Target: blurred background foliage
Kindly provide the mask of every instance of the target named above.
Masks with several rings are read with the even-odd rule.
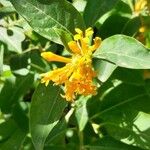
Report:
[[[137,70],[118,67],[111,63],[101,60],[94,59],[93,63],[96,69],[99,73],[98,79],[101,86],[98,90],[98,94],[93,97],[80,97],[74,104],[66,103],[61,96],[55,97],[60,94],[61,90],[59,87],[52,88],[51,86],[46,87],[43,85],[38,86],[40,79],[40,74],[63,65],[59,63],[48,63],[41,58],[40,53],[43,51],[51,51],[61,55],[69,55],[68,51],[62,45],[59,41],[55,43],[55,34],[49,41],[48,34],[44,36],[42,32],[37,32],[36,24],[29,25],[27,21],[20,15],[16,11],[10,0],[0,0],[0,150],[52,150],[68,149],[75,150],[143,150],[145,149],[150,150],[150,70]],[[149,17],[150,5],[149,0],[147,0],[148,5],[142,7],[144,0],[68,0],[81,14],[87,27],[92,26],[95,32],[95,36],[99,36],[104,39],[116,34],[124,34],[135,38],[144,44],[148,48],[150,48],[150,15]],[[142,1],[141,6],[137,5]],[[38,14],[33,14],[32,18]],[[30,26],[35,26],[34,30]],[[39,0],[31,0],[35,2]],[[39,17],[39,23],[41,18]],[[51,93],[52,97],[49,96]]]

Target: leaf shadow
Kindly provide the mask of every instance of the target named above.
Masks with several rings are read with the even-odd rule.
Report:
[[[89,115],[93,121],[94,121],[98,124],[100,124],[100,132],[105,131],[106,131],[105,135],[109,135],[118,140],[127,144],[137,146],[144,149],[150,149],[150,114],[148,114],[150,111],[150,99],[148,95],[145,90],[144,86],[138,86],[122,83],[117,86],[111,89],[110,91],[106,93],[104,92],[88,101],[87,106],[87,108]],[[94,113],[92,112],[94,109]]]

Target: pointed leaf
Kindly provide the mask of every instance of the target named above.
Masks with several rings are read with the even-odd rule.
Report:
[[[3,145],[2,143],[1,150],[11,150],[9,149],[13,150],[17,150],[21,148],[19,147],[21,147],[23,142],[24,142],[26,135],[26,133],[25,133],[19,129],[16,129],[16,130],[6,142],[5,141]]]
[[[52,130],[48,136],[46,142],[45,141],[46,144],[44,145],[50,145],[55,143],[59,141],[63,141],[63,140],[65,137],[67,129],[67,125],[65,120],[61,120]]]
[[[14,120],[12,119],[10,119],[4,122],[0,123],[0,142],[4,141],[10,137],[14,132],[17,128],[17,126]]]
[[[87,26],[93,26],[98,19],[104,14],[110,10],[116,5],[119,0],[99,0],[91,1],[93,0],[88,0],[85,10],[84,14],[84,18]]]
[[[7,15],[14,13],[15,13],[15,9],[11,6],[8,6],[0,8],[0,18],[2,18]]]
[[[34,75],[29,73],[28,75],[24,76],[20,76],[16,78],[14,76],[5,80],[5,83],[0,93],[0,107],[2,112],[7,113],[9,113],[13,110],[11,110],[14,104],[18,102],[20,99],[30,88],[31,87],[34,80]]]
[[[101,45],[96,51],[94,54],[94,57],[107,60],[108,61],[112,62],[121,67],[137,69],[146,69],[150,68],[150,51],[146,48],[140,42],[133,38],[123,35],[115,35],[113,36],[108,38],[103,41]]]
[[[31,108],[30,113],[30,128],[32,139],[33,142],[36,149],[37,150],[42,150],[47,137],[51,131],[58,122],[66,105],[66,103],[65,101],[60,94],[61,94],[61,90],[59,86],[53,86],[53,84],[50,84],[50,85],[46,87],[44,84],[40,84],[37,88],[32,98]]]
[[[11,1],[18,13],[24,17],[28,22],[34,30],[43,36],[57,43],[62,43],[58,34],[55,30],[60,29],[65,30],[63,31],[69,34],[70,34],[74,32],[75,27],[84,28],[84,23],[82,18],[79,12],[68,2],[64,0],[11,0]]]
[[[131,146],[123,143],[116,140],[111,137],[107,137],[107,136],[105,137],[101,139],[100,139],[94,143],[90,146],[89,147],[90,150],[143,150],[137,147]]]
[[[25,38],[25,34],[24,36],[23,31],[22,29],[17,27],[12,27],[8,29],[10,30],[5,29],[7,28],[1,27],[0,28],[0,41],[6,44],[9,50],[14,52],[21,53],[22,51],[21,43]]]
[[[97,58],[94,62],[93,60],[94,63],[94,67],[97,73],[97,78],[102,82],[108,81],[107,80],[111,75],[117,67],[117,66],[113,64],[103,60],[99,60]]]
[[[144,87],[142,86],[135,86],[122,83],[113,89],[108,92],[107,90],[105,94],[105,95],[101,100],[100,104],[99,105],[99,111],[95,116],[100,117],[103,121],[100,125],[100,130],[104,127],[106,131],[107,129],[107,133],[116,139],[127,144],[133,145],[144,149],[150,149],[150,123],[149,125],[150,119],[149,109],[150,103],[150,99]]]
[[[88,102],[89,97],[81,97],[77,102],[77,107],[75,113],[76,118],[78,123],[79,129],[81,132],[83,130],[88,121],[88,114],[86,106],[87,100]]]
[[[3,60],[4,52],[4,48],[3,44],[0,43],[0,76],[2,74],[3,70]]]

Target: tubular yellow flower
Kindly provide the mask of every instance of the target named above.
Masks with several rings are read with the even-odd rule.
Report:
[[[51,52],[44,52],[40,54],[42,55],[41,56],[48,61],[55,61],[67,63],[71,62],[71,59],[60,56],[57,55]]]
[[[75,30],[77,34],[74,35],[74,41],[69,41],[68,45],[72,53],[72,58],[64,58],[66,57],[59,56],[51,52],[45,52],[41,53],[41,56],[48,61],[57,61],[62,62],[67,64],[64,67],[55,69],[55,70],[44,73],[40,76],[42,76],[41,83],[45,83],[46,87],[48,85],[50,81],[53,81],[55,85],[60,85],[60,84],[64,85],[64,90],[65,94],[62,96],[68,101],[72,101],[77,97],[75,96],[79,94],[82,95],[89,95],[91,94],[95,96],[97,88],[95,84],[94,86],[93,79],[96,75],[96,73],[93,69],[92,64],[92,55],[93,51],[97,49],[101,43],[101,39],[97,36],[93,41],[93,45],[90,44],[90,40],[93,34],[94,33],[92,28],[89,28],[85,30],[85,34],[81,29],[77,28]]]

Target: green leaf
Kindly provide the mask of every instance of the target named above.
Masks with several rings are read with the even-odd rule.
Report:
[[[9,120],[4,122],[0,123],[0,142],[2,142],[9,138],[15,131],[17,128],[17,126],[14,120],[10,119]]]
[[[5,80],[5,82],[4,86],[1,91],[0,96],[0,107],[2,111],[2,112],[6,113],[10,113],[13,106],[13,104],[17,103],[24,95],[30,88],[31,87],[34,80],[34,76],[33,74],[29,74],[26,76],[21,76],[17,78],[14,77],[14,76]]]
[[[46,139],[51,131],[58,122],[66,105],[66,103],[65,101],[60,94],[62,92],[59,86],[53,86],[52,82],[50,85],[46,87],[44,84],[40,84],[37,88],[32,98],[31,108],[30,113],[30,129],[32,137],[32,140],[36,149],[37,150],[42,150],[44,146]]]
[[[88,120],[88,114],[86,106],[87,100],[90,98],[88,97],[80,97],[80,98],[76,103],[77,107],[75,111],[75,115],[78,123],[79,129],[81,131],[84,129],[86,124],[87,124]]]
[[[132,12],[129,6],[125,3],[121,1],[119,1],[112,11],[102,17],[103,18],[99,20],[100,25],[101,24],[99,29],[98,30],[98,35],[103,39],[116,34],[121,34],[124,27],[131,17]]]
[[[87,26],[87,27],[92,26],[93,26],[100,17],[107,12],[113,8],[117,3],[118,2],[120,1],[118,0],[96,0],[94,1],[88,0],[84,13],[84,19]]]
[[[81,13],[83,13],[84,10],[86,5],[86,0],[76,0],[72,2],[73,6]]]
[[[86,146],[90,149],[88,150],[143,150],[137,147],[131,146],[120,142],[110,137],[107,136],[103,138],[98,140],[99,141],[97,141],[93,143],[89,146]]]
[[[11,6],[11,2],[10,4],[9,0],[0,0],[1,5],[6,7]]]
[[[29,73],[29,69],[26,68],[29,67],[29,62],[28,64],[29,57],[29,53],[24,53],[26,54],[16,55],[12,56],[10,59],[10,67],[13,74],[18,75],[24,76],[28,74]]]
[[[47,146],[46,148],[43,149],[46,150],[66,150],[66,147],[62,145],[55,145],[51,146]]]
[[[4,52],[4,48],[3,44],[0,43],[0,76],[2,74],[3,70],[3,58]]]
[[[150,114],[142,113],[144,112],[140,112],[131,119],[134,119],[133,121],[130,120],[131,118],[131,115],[125,116],[129,118],[123,118],[127,120],[124,122],[124,126],[121,126],[121,125],[123,122],[119,125],[119,123],[113,122],[106,122],[104,126],[105,126],[110,135],[119,140],[127,144],[137,146],[141,148],[149,150],[150,148],[150,124],[149,126],[150,118]],[[125,115],[128,113],[131,113],[133,116],[133,111],[131,112],[127,111],[129,112],[125,112],[124,116]],[[127,121],[128,119],[128,123]],[[116,133],[117,131],[117,135]],[[127,123],[129,124],[126,124]]]
[[[70,51],[70,49],[68,45],[68,41],[69,42],[73,40],[71,35],[69,34],[68,34],[62,30],[58,29],[56,30],[55,30],[60,37],[61,40],[63,44],[68,51]]]
[[[74,33],[74,29],[77,27],[81,28],[82,30],[84,27],[84,23],[82,18],[79,12],[68,2],[64,0],[38,0],[11,0],[11,1],[18,13],[24,17],[28,22],[34,30],[46,38],[47,38],[52,41],[57,43],[62,44],[61,40],[57,32],[58,32],[58,28],[60,30],[64,30],[67,34],[71,34]]]
[[[26,137],[23,143],[22,144],[22,149],[20,150],[35,150],[34,147],[34,146],[32,142],[31,137],[27,136]]]
[[[0,28],[0,41],[6,44],[9,50],[17,53],[21,53],[22,51],[21,43],[25,38],[25,34],[24,36],[23,31],[22,29],[17,27],[12,27],[8,29],[10,30],[5,29],[7,28],[1,27]]]
[[[114,14],[112,15],[105,20],[105,21],[101,26],[99,30],[99,31],[98,35],[103,39],[104,39],[110,36],[117,34],[121,34],[122,30],[127,22],[128,22],[129,18],[122,16],[119,14]]]
[[[111,75],[117,67],[117,66],[113,64],[103,60],[99,60],[97,59],[93,61],[95,70],[96,70],[97,74],[97,78],[102,82],[108,81],[107,80]]]
[[[98,30],[98,35],[102,38],[106,38],[110,36],[115,34],[122,33],[122,31],[125,27],[126,26],[128,27],[127,23],[130,21],[128,21],[131,16],[131,11],[129,6],[125,3],[121,1],[119,1],[111,12],[109,17],[104,21]],[[94,63],[94,65],[96,69],[98,77],[98,78],[101,82],[105,82],[111,75],[117,67],[117,66],[112,63],[102,60],[98,60],[96,59]],[[133,32],[133,34],[136,32],[129,30],[127,33],[131,35]]]
[[[129,36],[132,36],[136,34],[141,26],[143,25],[141,25],[141,21],[140,17],[136,17],[131,19],[126,23],[126,24],[123,29],[122,33]]]
[[[3,145],[2,143],[1,150],[11,150],[9,149],[13,150],[17,150],[21,148],[19,147],[21,147],[23,142],[24,142],[26,135],[24,132],[19,129],[17,129],[6,142],[5,141]]]
[[[5,16],[15,12],[15,9],[11,6],[6,6],[8,7],[4,7],[0,8],[0,18],[3,18]]]
[[[20,128],[21,129],[25,132],[27,133],[29,130],[28,123],[29,125],[29,120],[26,113],[24,109],[26,108],[24,107],[27,107],[25,103],[23,102],[21,103],[16,104],[13,108],[13,113],[12,111],[13,118],[17,124]]]
[[[150,130],[149,132],[150,126],[149,122],[150,120],[150,114],[148,114],[150,110],[149,108],[150,104],[150,99],[147,92],[146,93],[145,87],[141,86],[136,86],[125,84],[120,84],[108,92],[107,90],[105,94],[101,99],[101,102],[99,102],[99,112],[92,117],[93,119],[97,117],[99,117],[102,121],[100,124],[100,133],[102,130],[102,128],[106,130],[108,134],[115,138],[116,139],[128,144],[140,147],[146,149],[150,149]]]
[[[118,66],[127,68],[138,69],[146,69],[150,68],[150,53],[148,49],[143,46],[140,42],[133,38],[123,35],[115,35],[113,36],[108,38],[103,41],[101,45],[96,51],[93,56],[100,59],[104,59],[111,62],[116,64]]]
[[[126,3],[121,0],[122,1],[118,1],[118,2],[112,11],[113,14],[119,14],[121,16],[128,17],[126,18],[131,18],[132,16],[132,10],[130,6]]]
[[[108,93],[107,89],[100,98],[102,102],[100,107],[98,109],[102,111],[98,113],[100,114],[104,114],[108,115],[107,113],[109,112],[113,114],[112,112],[113,110],[118,110],[116,111],[120,110],[120,108],[124,107],[125,110],[121,110],[123,111],[133,109],[137,111],[142,111],[146,113],[150,112],[149,111],[149,106],[150,102],[148,94],[146,91],[144,86],[137,86],[129,84],[122,83],[117,82],[119,83],[113,83],[116,84],[113,89],[112,87]],[[109,118],[112,118],[112,115],[110,115]],[[115,113],[115,111],[114,111],[114,115]]]
[[[62,144],[65,138],[65,136],[67,129],[67,125],[65,120],[62,120],[59,122],[58,123],[52,130],[48,136],[46,141],[45,144],[46,145],[50,145],[57,144],[59,142],[60,143],[61,142]]]
[[[137,70],[133,69],[135,70],[131,69],[123,68],[118,67],[114,72],[112,76],[111,75],[112,79],[116,79],[120,80],[125,83],[129,84],[133,84],[139,86],[141,86],[145,84],[145,82],[143,76],[143,71],[141,70]]]
[[[36,51],[32,51],[31,53],[30,51],[30,55],[31,63],[28,64],[31,66],[31,70],[42,73],[46,71],[48,71],[52,68],[51,67],[49,64],[45,63],[45,62],[40,55],[40,53]],[[55,47],[50,48],[53,50],[54,48]]]

